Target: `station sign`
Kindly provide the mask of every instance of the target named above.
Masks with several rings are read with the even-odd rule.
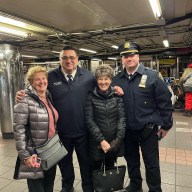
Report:
[[[159,59],[159,64],[164,65],[172,65],[176,64],[176,59]]]

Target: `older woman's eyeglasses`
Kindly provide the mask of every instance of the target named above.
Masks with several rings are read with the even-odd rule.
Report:
[[[73,56],[66,57],[68,56],[64,56],[60,58],[65,61],[69,60],[67,59],[71,60],[75,60],[77,58]]]

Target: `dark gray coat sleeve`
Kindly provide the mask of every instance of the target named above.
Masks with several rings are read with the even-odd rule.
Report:
[[[158,109],[163,123],[161,127],[166,130],[168,130],[172,127],[173,123],[172,112],[173,112],[173,108],[171,98],[171,94],[166,84],[161,79],[157,78],[156,80],[155,93],[155,97],[157,104]]]

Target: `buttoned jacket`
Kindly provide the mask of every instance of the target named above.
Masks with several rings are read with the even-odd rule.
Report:
[[[173,123],[172,118],[172,113],[173,109],[171,99],[171,94],[166,85],[164,81],[158,77],[157,72],[149,68],[147,68],[140,64],[137,70],[131,79],[129,79],[127,73],[125,69],[120,73],[114,77],[113,81],[113,85],[118,85],[123,89],[124,93],[123,99],[125,108],[127,123],[127,129],[134,130],[140,130],[144,129],[145,125],[148,123],[153,123],[157,125],[162,127],[163,129],[168,130],[171,128]]]

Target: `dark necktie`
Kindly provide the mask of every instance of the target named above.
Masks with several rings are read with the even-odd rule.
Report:
[[[72,75],[67,75],[68,79],[68,84],[71,85],[73,81],[72,79]]]
[[[128,77],[130,80],[133,76],[133,74],[129,74]]]

